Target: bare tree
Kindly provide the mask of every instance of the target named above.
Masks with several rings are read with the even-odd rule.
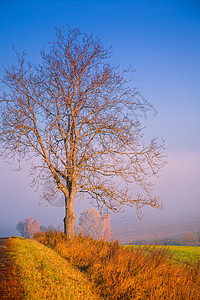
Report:
[[[111,227],[110,218],[110,214],[106,213],[107,214],[104,214],[102,219],[103,225],[103,239],[107,241],[110,241],[111,239]]]
[[[64,219],[64,230],[69,237],[73,237],[75,220],[74,207],[75,196],[84,195],[95,200],[99,207],[118,212],[123,205],[135,206],[138,216],[143,205],[155,207],[160,207],[159,199],[152,194],[150,176],[157,173],[164,163],[162,151],[163,142],[159,143],[154,137],[147,146],[143,141],[141,124],[137,119],[137,112],[141,111],[145,113],[153,107],[144,99],[137,97],[138,93],[127,80],[127,73],[112,65],[109,61],[112,51],[104,48],[101,41],[89,34],[81,33],[79,29],[65,29],[56,29],[57,40],[49,46],[49,52],[43,51],[41,55],[41,65],[34,66],[26,60],[26,55],[17,53],[18,65],[7,67],[3,81],[4,87],[4,93],[1,97],[0,107],[1,111],[0,132],[1,154],[10,161],[17,157],[20,165],[21,158],[28,157],[33,164],[31,171],[33,178],[33,184],[37,184],[41,180],[50,180],[54,188],[54,193],[60,191],[64,194],[66,215]],[[135,189],[136,185],[140,189]]]
[[[35,233],[40,231],[40,222],[39,224],[38,220],[34,219],[31,217],[30,217],[26,219],[22,221],[21,221],[17,224],[16,228],[20,233],[22,236],[23,237],[28,238],[32,238]]]
[[[77,234],[81,234],[84,236],[90,236],[98,240],[98,239],[102,239],[108,241],[110,241],[111,237],[111,229],[110,218],[110,214],[106,213],[102,215],[94,208],[90,209],[88,209],[82,212],[79,219],[79,224],[77,230]]]
[[[77,229],[77,233],[81,233],[84,236],[90,236],[97,240],[101,238],[103,238],[103,224],[101,216],[99,212],[94,208],[90,209],[88,209],[82,212],[79,219],[79,225]]]

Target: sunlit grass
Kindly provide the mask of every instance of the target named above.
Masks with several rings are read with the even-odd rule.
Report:
[[[31,300],[38,299],[66,299],[75,300],[80,299],[84,300],[89,299],[100,299],[91,291],[92,289],[91,284],[88,282],[86,277],[78,270],[74,268],[64,259],[59,256],[56,252],[33,240],[29,240],[16,238],[12,240],[11,247],[12,245],[12,251],[10,254],[14,262],[18,267],[20,271],[20,279],[24,292],[24,299]]]
[[[140,247],[133,249],[120,246],[117,242],[109,243],[101,241],[96,241],[91,238],[85,238],[78,236],[73,239],[69,239],[60,232],[52,232],[42,234],[38,234],[37,239],[41,242],[53,249],[72,264],[84,272],[95,286],[98,292],[103,299],[117,300],[124,299],[128,300],[135,299],[141,299],[146,300],[152,299],[195,300],[200,299],[200,264],[186,265],[185,264],[179,265],[173,262],[171,252],[165,247]]]
[[[157,248],[164,249],[168,249],[171,254],[172,254],[171,261],[172,262],[180,264],[191,263],[196,263],[199,259],[200,261],[200,247],[192,246],[161,246],[159,245],[155,247]],[[146,246],[131,245],[129,246],[124,246],[135,250],[139,248],[140,247],[144,247]],[[147,248],[148,250],[152,248],[152,249],[156,246],[150,246],[150,247]]]
[[[198,262],[196,261],[200,260],[200,247],[190,246],[169,246],[169,249],[172,254],[172,257],[175,262],[181,263]]]

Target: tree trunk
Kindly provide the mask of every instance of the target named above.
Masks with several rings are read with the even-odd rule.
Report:
[[[76,190],[75,187],[72,187],[70,192],[70,196],[65,198],[66,214],[64,220],[64,232],[69,238],[73,238],[74,236],[74,229],[76,216],[74,212],[74,204],[75,194]]]

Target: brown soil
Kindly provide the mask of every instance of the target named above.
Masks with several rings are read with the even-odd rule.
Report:
[[[8,254],[10,250],[11,246],[11,242],[9,238],[1,238],[0,241],[0,299],[3,300],[7,299],[8,300],[14,299],[19,300],[23,299],[23,293],[19,283],[19,278],[18,271],[16,267],[10,259]]]

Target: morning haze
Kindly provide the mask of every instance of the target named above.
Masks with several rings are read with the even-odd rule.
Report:
[[[192,1],[123,1],[50,1],[28,3],[24,1],[12,2],[12,5],[5,3],[0,3],[1,53],[0,57],[1,79],[3,72],[3,67],[17,62],[12,48],[13,44],[19,52],[24,48],[33,63],[38,64],[40,60],[40,51],[50,41],[54,40],[55,27],[63,26],[80,27],[81,31],[92,32],[101,38],[106,48],[112,45],[114,51],[112,62],[126,68],[131,64],[135,71],[131,75],[132,80],[130,86],[140,88],[140,94],[153,105],[153,110],[137,116],[145,127],[144,133],[146,143],[154,136],[165,138],[167,148],[165,152],[168,156],[168,164],[160,171],[159,178],[151,179],[155,183],[154,191],[163,202],[163,209],[144,208],[144,216],[142,220],[138,220],[134,208],[127,208],[119,215],[111,215],[111,224],[114,237],[126,243],[135,239],[160,236],[171,236],[190,231],[197,232],[200,228],[200,197],[199,193],[200,175],[200,145],[199,136],[200,122],[199,115],[200,107],[199,74],[200,66],[199,56],[200,46],[199,36],[200,26],[200,8]],[[37,204],[40,200],[41,188],[35,192],[30,186],[29,167],[26,162],[22,162],[22,171],[18,172],[12,170],[16,167],[11,166],[0,158],[0,236],[17,235],[16,225],[19,221],[32,216],[46,226],[52,225],[56,227],[62,225],[64,216],[64,207],[44,207]],[[81,212],[91,206],[85,199],[75,204],[75,212],[78,218]]]

